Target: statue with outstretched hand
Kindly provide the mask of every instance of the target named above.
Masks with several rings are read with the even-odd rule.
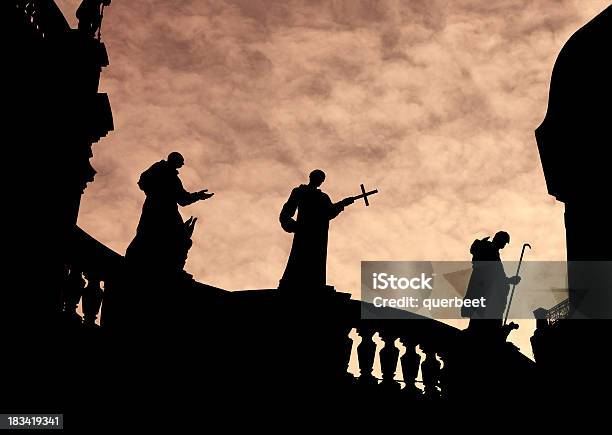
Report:
[[[126,253],[126,259],[151,266],[176,268],[182,265],[186,256],[186,251],[191,245],[190,235],[193,230],[193,225],[186,225],[179,212],[178,206],[185,206],[211,198],[214,194],[205,189],[195,192],[189,192],[184,188],[179,176],[179,170],[184,164],[184,157],[179,152],[171,152],[166,159],[155,163],[141,174],[138,185],[146,196],[136,234]]]

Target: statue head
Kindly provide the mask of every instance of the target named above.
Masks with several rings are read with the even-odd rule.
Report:
[[[506,245],[510,243],[510,234],[504,231],[498,231],[493,238],[492,242],[495,247],[499,249],[503,249]]]
[[[310,173],[309,178],[309,183],[311,186],[318,187],[324,182],[325,178],[325,174],[322,170],[318,169],[315,169]]]
[[[167,160],[170,165],[176,169],[178,169],[184,165],[184,159],[182,155],[178,152],[172,152],[168,155]]]

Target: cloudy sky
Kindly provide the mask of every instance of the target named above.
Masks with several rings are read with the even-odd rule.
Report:
[[[99,240],[122,254],[134,235],[144,197],[136,184],[140,172],[176,149],[187,158],[181,176],[187,189],[209,188],[216,197],[183,209],[184,215],[200,217],[187,268],[198,280],[227,289],[274,288],[281,277],[292,240],[278,225],[278,212],[293,187],[306,181],[310,169],[323,168],[329,176],[323,187],[334,200],[358,193],[360,183],[381,190],[368,209],[356,203],[331,224],[328,281],[342,291],[359,292],[360,260],[467,260],[472,240],[506,229],[513,239],[502,258],[517,260],[523,241],[533,244],[529,259],[564,260],[563,207],[547,194],[533,133],[545,115],[550,72],[559,49],[571,34],[610,3],[605,0],[402,0],[115,0],[106,11],[101,35],[109,51],[110,66],[103,71],[100,89],[110,95],[116,130],[94,146],[93,165],[99,173],[84,195],[78,224]],[[72,25],[78,0],[57,1]]]

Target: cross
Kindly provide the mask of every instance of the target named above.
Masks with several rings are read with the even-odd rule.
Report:
[[[362,194],[352,197],[353,201],[358,199],[363,198],[366,206],[369,206],[368,196],[378,193],[377,189],[368,192],[367,193],[363,184],[360,185],[361,190]]]

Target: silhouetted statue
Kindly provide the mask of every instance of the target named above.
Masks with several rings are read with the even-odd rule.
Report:
[[[511,241],[508,233],[504,231],[499,231],[490,242],[488,237],[474,241],[470,249],[472,256],[472,272],[466,293],[465,299],[476,299],[484,297],[486,306],[481,308],[462,307],[462,316],[479,319],[502,319],[505,311],[510,285],[520,282],[520,276],[507,277],[501,260],[499,251],[505,247]]]
[[[325,180],[325,173],[318,169],[310,173],[308,184],[294,188],[289,198],[282,208],[279,219],[282,227],[286,232],[295,233],[289,258],[282,278],[279,284],[279,289],[323,289],[326,285],[326,267],[329,221],[337,216],[343,211],[344,207],[354,202],[353,198],[346,198],[337,203],[333,203],[327,194],[318,189]],[[297,220],[293,217],[297,211]]]
[[[110,5],[111,0],[83,0],[76,12],[76,16],[79,21],[78,26],[78,30],[85,33],[88,36],[94,37],[98,29],[100,28],[102,19],[102,7]]]
[[[183,222],[177,206],[186,206],[200,200],[208,199],[214,195],[206,189],[194,193],[186,192],[178,176],[178,169],[184,165],[184,159],[179,152],[171,152],[167,159],[155,163],[141,175],[138,185],[145,192],[146,197],[136,235],[126,251],[126,259],[129,263],[151,268],[157,271],[178,271],[182,270],[188,250],[191,245],[191,237],[196,219],[190,218],[187,222]]]

